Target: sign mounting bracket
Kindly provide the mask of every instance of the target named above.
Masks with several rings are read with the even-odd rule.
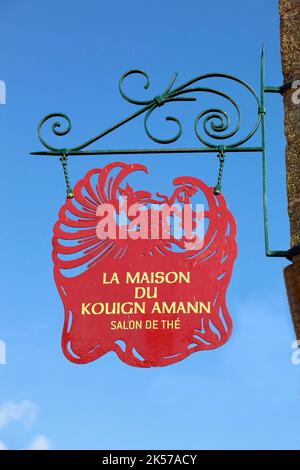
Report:
[[[138,100],[130,97],[124,92],[123,83],[128,76],[135,75],[141,75],[145,80],[144,88],[147,90],[150,86],[150,80],[147,73],[139,69],[133,69],[123,74],[119,81],[119,90],[122,97],[128,102],[139,107],[137,111],[96,135],[83,143],[67,148],[55,147],[48,143],[43,136],[42,130],[46,124],[53,120],[51,128],[53,134],[57,137],[64,137],[71,131],[72,127],[71,119],[65,114],[60,112],[48,114],[41,120],[38,126],[38,137],[45,150],[34,151],[30,155],[41,156],[56,156],[60,157],[64,172],[67,189],[67,197],[72,199],[73,193],[69,180],[67,164],[69,156],[114,155],[137,155],[192,154],[215,154],[224,156],[233,153],[261,153],[262,161],[264,237],[265,241],[265,254],[269,257],[283,257],[289,259],[300,253],[300,247],[294,247],[288,250],[270,250],[269,243],[268,208],[267,201],[267,170],[265,124],[265,117],[266,111],[264,98],[266,93],[276,93],[283,94],[285,90],[290,88],[292,84],[285,84],[279,87],[265,86],[264,57],[264,49],[262,49],[260,72],[260,94],[256,92],[248,83],[233,75],[222,73],[210,73],[198,76],[176,87],[174,85],[177,78],[176,72],[165,90],[160,94],[149,100]],[[170,146],[181,138],[183,126],[179,119],[172,116],[167,116],[165,121],[170,121],[177,126],[177,133],[169,138],[161,138],[154,135],[149,129],[149,119],[155,110],[172,102],[188,102],[195,101],[199,93],[207,93],[220,97],[233,107],[237,117],[235,127],[230,131],[231,121],[226,111],[219,108],[206,109],[198,114],[194,123],[194,131],[201,146],[191,147],[176,147]],[[151,148],[104,149],[96,149],[90,148],[93,144],[140,116],[144,116],[144,130],[151,141],[164,146]],[[246,136],[238,138],[242,118],[240,108],[236,101],[225,92],[201,84],[214,79],[222,79],[239,85],[250,94],[257,104],[257,116],[253,126]],[[260,131],[260,143],[256,145],[251,145],[252,138]],[[222,172],[220,167],[217,187],[217,191],[221,189]],[[198,130],[202,123],[202,131]]]

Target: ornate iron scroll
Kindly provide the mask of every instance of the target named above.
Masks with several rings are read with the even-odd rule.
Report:
[[[144,115],[144,128],[148,137],[155,143],[167,145],[178,141],[182,134],[183,125],[177,117],[167,116],[166,121],[175,122],[178,128],[176,133],[171,137],[164,139],[154,136],[149,129],[149,120],[155,110],[172,102],[187,102],[196,101],[195,95],[199,93],[208,93],[216,95],[222,98],[233,106],[237,119],[234,127],[230,130],[231,119],[225,110],[217,108],[203,110],[195,118],[194,128],[196,136],[203,146],[197,151],[205,151],[209,150],[218,151],[221,143],[236,136],[241,129],[242,119],[240,107],[232,97],[221,91],[205,86],[198,86],[200,82],[218,78],[236,82],[246,89],[254,99],[258,113],[254,126],[246,136],[239,138],[225,149],[229,152],[233,149],[239,151],[241,146],[247,142],[256,132],[261,122],[260,100],[255,91],[247,83],[232,75],[217,73],[208,74],[197,77],[176,88],[173,87],[178,74],[174,74],[170,83],[161,95],[156,96],[149,100],[138,100],[127,96],[123,90],[123,82],[129,75],[141,75],[146,79],[145,90],[150,88],[150,80],[148,74],[141,70],[132,70],[127,72],[120,78],[119,87],[121,96],[130,103],[141,107],[140,110],[86,142],[68,149],[56,148],[46,142],[42,135],[42,129],[47,122],[54,120],[52,124],[52,132],[59,137],[66,136],[71,130],[72,126],[70,118],[66,115],[61,113],[55,113],[45,116],[39,124],[38,129],[39,141],[53,154],[59,155],[64,154],[73,155],[85,150],[93,143],[140,115]],[[104,154],[106,150],[95,150],[90,152]],[[200,123],[202,123],[203,136],[200,130]],[[141,149],[141,153],[147,152],[147,149]],[[123,150],[117,151],[115,153],[123,153]],[[254,151],[261,148],[253,147]],[[155,149],[148,149],[150,153]],[[133,153],[130,149],[127,153]]]
[[[139,69],[131,70],[123,74],[119,82],[119,88],[121,96],[130,103],[139,107],[137,111],[96,135],[83,143],[68,148],[52,146],[43,135],[43,128],[51,122],[51,129],[54,136],[60,138],[68,135],[72,128],[71,119],[64,113],[54,113],[46,115],[38,125],[38,136],[41,143],[46,150],[32,152],[33,155],[61,156],[66,181],[68,197],[74,197],[69,181],[67,167],[68,156],[95,155],[146,154],[153,154],[192,153],[196,154],[209,153],[218,153],[220,164],[218,180],[215,190],[215,194],[220,194],[221,184],[225,155],[235,152],[239,153],[252,152],[261,154],[262,158],[263,188],[263,199],[265,242],[265,251],[267,256],[274,256],[291,258],[292,250],[280,251],[270,250],[269,245],[267,201],[265,127],[265,115],[266,111],[264,98],[265,92],[272,93],[282,93],[283,87],[271,87],[265,86],[264,66],[264,51],[262,51],[261,60],[260,85],[260,94],[256,92],[249,84],[239,78],[229,74],[219,73],[211,73],[198,76],[176,87],[177,73],[173,76],[169,84],[162,93],[147,100],[136,99],[129,96],[124,90],[124,82],[131,75],[141,75],[145,80],[144,89],[150,90],[150,80],[147,73]],[[167,138],[158,137],[150,130],[149,121],[157,109],[170,103],[195,101],[204,92],[224,99],[226,103],[230,105],[235,115],[234,119],[223,109],[217,107],[201,110],[196,116],[194,122],[194,131],[196,138],[200,145],[195,147],[175,147],[171,145],[178,142],[183,132],[183,123],[176,117],[167,115],[166,120],[178,128]],[[163,145],[163,147],[118,149],[92,149],[91,145],[142,115],[144,116],[144,127],[146,134],[153,143]],[[207,83],[218,78],[241,86],[252,98],[256,109],[253,127],[242,136],[242,113],[236,100],[222,90],[210,87]],[[254,145],[250,140],[260,133],[258,145]]]

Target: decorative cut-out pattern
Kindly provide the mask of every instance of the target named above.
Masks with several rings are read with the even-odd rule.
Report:
[[[125,180],[132,173],[138,171],[148,172],[146,167],[139,164],[112,163],[101,169],[92,169],[74,186],[74,199],[67,199],[59,213],[59,219],[54,226],[53,253],[55,281],[65,307],[65,319],[62,338],[62,348],[67,358],[76,363],[88,363],[111,351],[116,352],[120,359],[129,365],[142,367],[163,366],[180,361],[194,352],[219,347],[227,341],[232,331],[232,321],[226,305],[226,292],[237,253],[235,221],[227,206],[223,195],[214,195],[214,189],[195,177],[178,177],[173,181],[174,189],[170,197],[158,193],[154,196],[148,191],[136,190]],[[105,239],[103,222],[108,213],[102,210],[107,205],[114,207],[117,233]],[[191,225],[186,226],[179,208],[191,205]],[[193,201],[200,193],[205,200],[205,210],[195,210]],[[134,206],[139,217],[128,214],[124,217],[124,203],[127,208]],[[178,217],[181,230],[180,237],[175,232],[171,221]],[[142,235],[142,221],[150,218],[151,213],[151,219],[146,234]],[[173,207],[180,211],[172,215],[164,210]],[[149,287],[148,298],[141,296]]]

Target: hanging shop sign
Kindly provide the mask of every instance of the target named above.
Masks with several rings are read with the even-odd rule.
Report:
[[[233,75],[222,73],[210,73],[198,76],[178,86],[176,73],[162,93],[144,100],[133,98],[125,91],[124,82],[130,75],[145,79],[144,88],[150,90],[150,78],[146,72],[136,69],[126,72],[119,81],[119,90],[122,97],[137,108],[135,112],[81,144],[66,148],[53,146],[45,136],[45,129],[51,121],[52,137],[60,138],[68,135],[72,128],[71,119],[63,113],[47,114],[38,125],[38,137],[44,148],[33,155],[59,157],[63,168],[67,191],[67,198],[59,213],[59,217],[54,227],[53,248],[54,274],[57,287],[64,306],[65,316],[62,338],[62,348],[67,358],[74,363],[88,363],[114,351],[125,364],[141,367],[163,366],[178,362],[195,352],[219,347],[229,339],[232,329],[232,321],[226,302],[226,294],[237,253],[235,222],[222,193],[222,181],[225,159],[229,155],[261,154],[262,161],[265,255],[290,258],[298,253],[298,246],[288,250],[271,250],[269,246],[266,176],[265,93],[282,93],[287,86],[269,87],[265,85],[264,54],[262,50],[260,74],[260,90],[258,94],[248,83]],[[167,194],[141,188],[136,182],[136,172],[149,173],[145,165],[116,162],[90,171],[72,189],[68,171],[68,157],[95,155],[147,155],[162,157],[166,154],[218,155],[218,169],[217,185],[211,187],[195,176],[180,176],[166,183],[174,188]],[[202,110],[205,100],[199,100],[201,108],[194,120],[194,134],[197,143],[191,147],[173,146],[182,138],[183,124],[176,116],[166,116],[172,134],[167,137],[157,136],[154,131],[160,130],[162,126],[153,127],[153,117],[159,108],[180,102],[194,102],[199,95],[211,98],[211,107]],[[96,149],[91,145],[142,115],[145,134],[155,144],[153,148],[132,148]],[[231,91],[239,89],[243,94],[243,104],[247,102],[246,127],[236,98],[228,94],[228,83]],[[222,108],[214,100],[222,100]]]
[[[140,367],[163,366],[177,362],[198,351],[216,348],[224,344],[230,336],[232,329],[232,321],[226,303],[226,293],[237,252],[235,221],[227,206],[223,195],[215,195],[214,189],[196,177],[178,177],[173,181],[174,187],[172,194],[153,196],[150,192],[132,187],[128,181],[132,173],[138,171],[147,172],[147,167],[137,164],[113,163],[101,169],[93,169],[74,187],[74,198],[68,198],[59,213],[59,219],[54,227],[53,252],[55,282],[64,305],[65,317],[62,339],[63,351],[67,358],[76,363],[87,363],[113,351],[127,364]],[[193,204],[193,200],[200,193],[205,204]]]

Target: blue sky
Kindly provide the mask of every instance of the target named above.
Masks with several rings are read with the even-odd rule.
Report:
[[[127,2],[70,1],[2,0],[0,8],[1,78],[7,85],[7,104],[0,106],[0,152],[2,160],[2,247],[0,339],[7,344],[7,364],[0,367],[0,442],[3,448],[103,449],[154,448],[241,449],[299,449],[300,388],[299,369],[291,360],[294,335],[285,293],[282,271],[287,262],[281,259],[267,259],[264,254],[260,156],[255,154],[230,155],[225,163],[223,190],[229,205],[237,220],[239,252],[228,294],[228,304],[234,323],[232,339],[221,349],[193,354],[190,358],[169,367],[144,370],[126,366],[112,353],[91,364],[79,366],[69,363],[61,352],[60,341],[63,319],[63,308],[53,280],[51,253],[52,228],[65,195],[62,171],[56,158],[28,156],[30,152],[41,149],[36,132],[37,123],[47,113],[61,111],[72,117],[73,129],[65,146],[83,142],[136,109],[120,97],[117,87],[119,77],[130,68],[142,68],[151,74],[153,97],[166,87],[174,71],[179,72],[178,84],[200,74],[215,71],[231,73],[245,80],[258,90],[261,45],[265,44],[267,85],[282,84],[280,60],[277,2],[273,0],[243,2],[235,0],[208,2],[192,0],[183,4],[177,1]],[[271,249],[287,249],[289,242],[285,191],[283,118],[281,98],[273,95],[267,98],[267,132]],[[217,161],[213,156],[171,155],[159,157],[142,156],[120,157],[123,161],[146,163],[150,169],[149,185],[163,191],[176,175],[195,175],[214,186],[217,173]],[[128,147],[151,146],[139,119],[99,143],[103,147]],[[112,161],[111,157],[74,157],[70,162],[70,176],[74,183],[89,169]],[[179,107],[187,129],[182,144],[197,145],[192,132],[192,119],[199,111],[196,104]],[[132,94],[142,94],[142,81],[132,82]],[[242,97],[246,127],[250,109]],[[156,127],[162,134],[172,129]]]

